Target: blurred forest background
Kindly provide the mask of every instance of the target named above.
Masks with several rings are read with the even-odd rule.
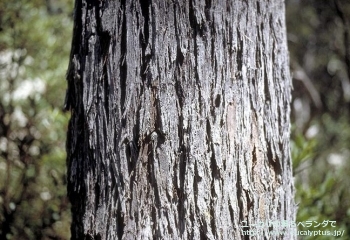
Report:
[[[66,86],[65,76],[68,63],[71,41],[73,14],[73,2],[69,0],[4,0],[0,2],[0,239],[70,239],[70,207],[66,194],[65,141],[69,114],[62,111]],[[345,230],[343,237],[311,237],[302,239],[350,239],[350,112],[350,2],[346,0],[286,0],[288,37],[294,90],[292,108],[292,153],[298,209],[297,221],[336,221],[336,227],[326,226],[308,230]]]

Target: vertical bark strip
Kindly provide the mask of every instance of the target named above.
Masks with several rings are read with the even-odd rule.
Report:
[[[70,65],[67,77],[68,85],[66,106],[72,111],[67,140],[68,190],[72,206],[72,239],[246,239],[241,230],[242,221],[252,224],[268,221],[294,221],[293,183],[289,147],[289,120],[291,89],[283,1],[229,1],[193,0],[181,1],[159,0],[138,0],[102,1],[77,0],[75,7],[75,24]],[[288,234],[273,236],[266,227],[256,239],[293,239]]]

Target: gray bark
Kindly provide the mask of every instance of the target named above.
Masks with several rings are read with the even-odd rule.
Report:
[[[72,111],[67,140],[68,190],[72,206],[72,239],[295,239],[288,233],[275,236],[271,234],[272,227],[263,227],[259,236],[246,236],[242,234],[242,221],[252,226],[243,230],[253,230],[252,223],[287,220],[293,222],[295,218],[291,161],[289,147],[291,86],[284,14],[284,4],[282,0],[262,1],[229,1],[191,0],[181,1],[159,0],[140,1],[132,0],[111,1],[107,0],[97,1],[79,0],[75,6],[75,24],[70,65],[68,72],[68,87],[66,107]]]

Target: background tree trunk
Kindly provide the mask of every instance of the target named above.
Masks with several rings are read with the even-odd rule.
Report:
[[[261,1],[227,1],[193,0],[181,1],[159,0],[140,1],[132,0],[110,1],[77,0],[75,7],[75,23],[70,64],[68,74],[68,87],[66,107],[72,111],[67,142],[68,164],[68,189],[73,213],[72,239],[246,239],[242,230],[253,230],[252,225],[260,222],[288,220],[293,223],[295,212],[291,164],[289,151],[290,113],[291,86],[284,14],[283,0]],[[293,239],[286,228],[286,234],[275,236],[269,231],[277,228],[263,227],[257,239]],[[243,224],[251,227],[242,229]]]

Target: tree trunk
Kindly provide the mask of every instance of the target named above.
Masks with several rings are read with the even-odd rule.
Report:
[[[191,0],[181,1],[159,0],[103,0],[99,1],[77,0],[75,6],[75,23],[70,65],[68,72],[68,90],[66,100],[66,108],[72,111],[67,140],[68,168],[68,190],[72,208],[72,239],[248,239],[293,239],[287,226],[284,233],[274,235],[271,230],[282,230],[271,223],[286,221],[291,224],[295,219],[292,172],[289,149],[291,81],[290,77],[283,1],[231,1]],[[259,228],[259,237],[251,236],[257,228],[253,225],[263,222],[270,225]]]

